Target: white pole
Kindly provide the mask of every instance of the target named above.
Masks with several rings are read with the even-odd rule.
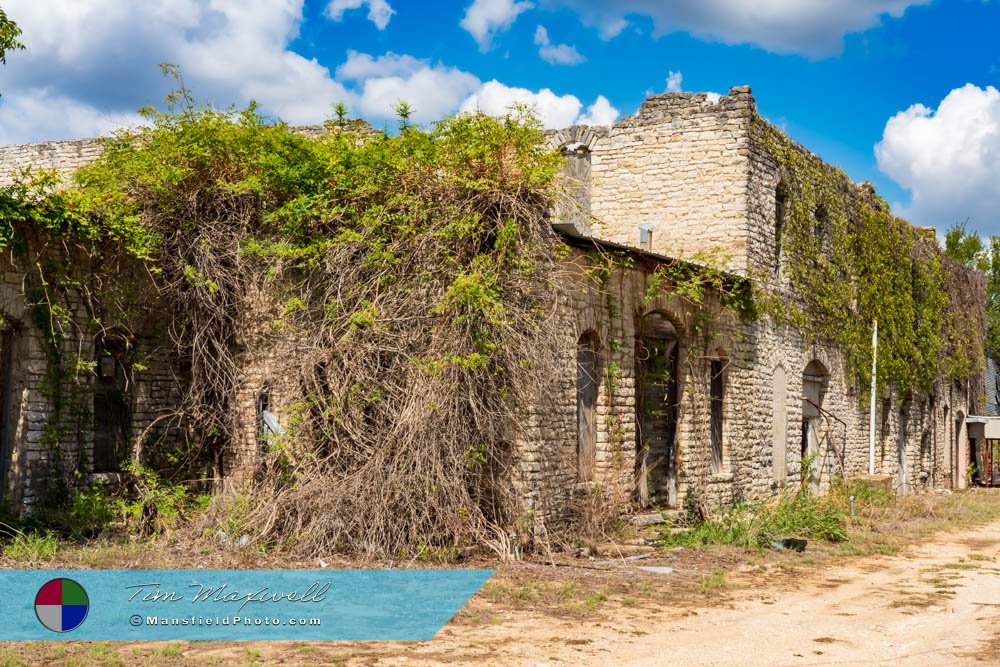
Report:
[[[874,320],[873,336],[872,340],[873,352],[873,357],[871,387],[870,419],[869,430],[869,475],[875,475],[875,420],[877,377],[877,351],[878,333],[877,320]]]

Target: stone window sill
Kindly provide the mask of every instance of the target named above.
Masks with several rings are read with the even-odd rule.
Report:
[[[715,484],[728,483],[733,481],[734,477],[733,473],[729,472],[722,472],[718,473],[714,473],[709,477],[708,484]]]

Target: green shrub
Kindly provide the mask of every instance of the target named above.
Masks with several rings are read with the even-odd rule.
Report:
[[[741,504],[703,521],[684,531],[676,533],[665,531],[663,538],[667,544],[689,546],[716,544],[729,544],[746,548],[756,549],[765,547],[773,540],[788,537],[804,538],[832,542],[840,542],[847,539],[846,526],[847,514],[836,496],[814,497],[803,489],[793,493],[784,493],[774,499],[751,504]]]
[[[66,507],[53,513],[51,523],[54,529],[70,538],[75,539],[94,537],[120,517],[117,501],[99,484],[92,484],[91,486],[74,494]]]
[[[204,502],[204,498],[190,496],[188,487],[182,484],[171,484],[151,469],[135,462],[126,467],[131,480],[131,492],[128,497],[120,500],[119,507],[128,527],[134,532],[145,535],[168,532],[177,526],[185,512]]]

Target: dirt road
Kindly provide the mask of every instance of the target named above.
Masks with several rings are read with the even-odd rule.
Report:
[[[429,662],[501,662],[521,665],[608,664],[631,665],[804,665],[853,664],[934,665],[1000,661],[1000,526],[999,522],[973,530],[944,536],[903,556],[865,559],[851,566],[795,575],[778,591],[764,592],[757,586],[733,594],[727,604],[693,611],[678,609],[658,612],[647,607],[631,609],[604,623],[561,622],[540,624],[528,612],[470,632],[469,627],[447,627],[435,641],[415,648],[406,659],[424,658]]]

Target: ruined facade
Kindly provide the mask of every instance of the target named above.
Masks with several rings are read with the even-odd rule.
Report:
[[[525,512],[539,525],[561,521],[586,489],[600,487],[617,507],[680,507],[692,501],[709,511],[732,503],[763,498],[784,487],[810,484],[819,492],[836,478],[868,473],[868,413],[855,380],[849,375],[843,352],[766,315],[742,319],[721,306],[722,295],[709,291],[700,303],[650,289],[658,267],[714,258],[730,281],[762,280],[785,300],[797,301],[797,288],[782,271],[781,235],[783,202],[779,167],[754,129],[754,102],[748,88],[733,88],[728,96],[669,94],[649,98],[635,114],[607,128],[576,127],[550,134],[550,141],[567,155],[567,185],[577,205],[557,208],[552,222],[567,247],[555,289],[561,343],[560,374],[520,411],[524,417],[512,427],[518,455],[517,483]],[[44,393],[47,342],[26,308],[22,285],[25,268],[10,256],[2,273],[2,451],[6,494],[22,506],[36,501],[54,436],[44,429],[54,398]],[[876,424],[875,469],[904,491],[930,487],[961,488],[968,459],[964,417],[975,413],[980,391],[974,382],[938,380],[929,395],[880,400]],[[149,327],[149,338],[134,343],[146,352],[148,370],[136,376],[99,340],[91,340],[95,369],[88,383],[87,454],[93,473],[115,471],[108,440],[117,451],[134,449],[171,410],[181,376],[170,360],[158,358],[155,327]],[[237,428],[240,435],[219,467],[233,481],[252,470],[266,415],[282,421],[288,378],[273,377],[268,357],[247,349]],[[0,185],[9,184],[13,169],[29,164],[70,171],[97,155],[99,145],[86,141],[0,147]],[[594,275],[607,253],[620,258],[596,281]],[[109,391],[125,403],[108,406]],[[980,277],[969,271],[966,279],[975,286]],[[84,303],[74,317],[87,318]]]
[[[524,416],[522,478],[527,510],[543,521],[560,520],[583,488],[598,485],[618,502],[638,501],[640,505],[679,508],[687,501],[708,511],[737,502],[752,501],[804,483],[819,492],[835,479],[869,474],[869,412],[842,352],[766,315],[745,322],[726,314],[710,299],[698,308],[680,298],[648,297],[651,278],[658,264],[710,257],[734,276],[749,277],[790,303],[800,301],[799,289],[782,270],[782,217],[786,208],[780,167],[762,139],[749,88],[742,87],[720,98],[703,94],[668,94],[649,98],[635,114],[608,128],[573,127],[550,135],[551,142],[569,155],[568,171],[583,211],[561,210],[556,224],[574,249],[568,263],[576,269],[561,283],[559,312],[565,334],[562,376]],[[981,387],[975,378],[952,382],[939,377],[925,396],[901,395],[892,388],[876,407],[875,470],[901,492],[930,488],[964,488],[970,456],[964,418],[979,409]],[[603,287],[591,279],[595,256],[618,250],[632,259],[617,267]],[[697,335],[692,326],[705,308],[719,315],[712,336]],[[955,268],[971,289],[982,295],[982,279],[976,272]],[[868,184],[853,186],[858,197],[871,195]]]

